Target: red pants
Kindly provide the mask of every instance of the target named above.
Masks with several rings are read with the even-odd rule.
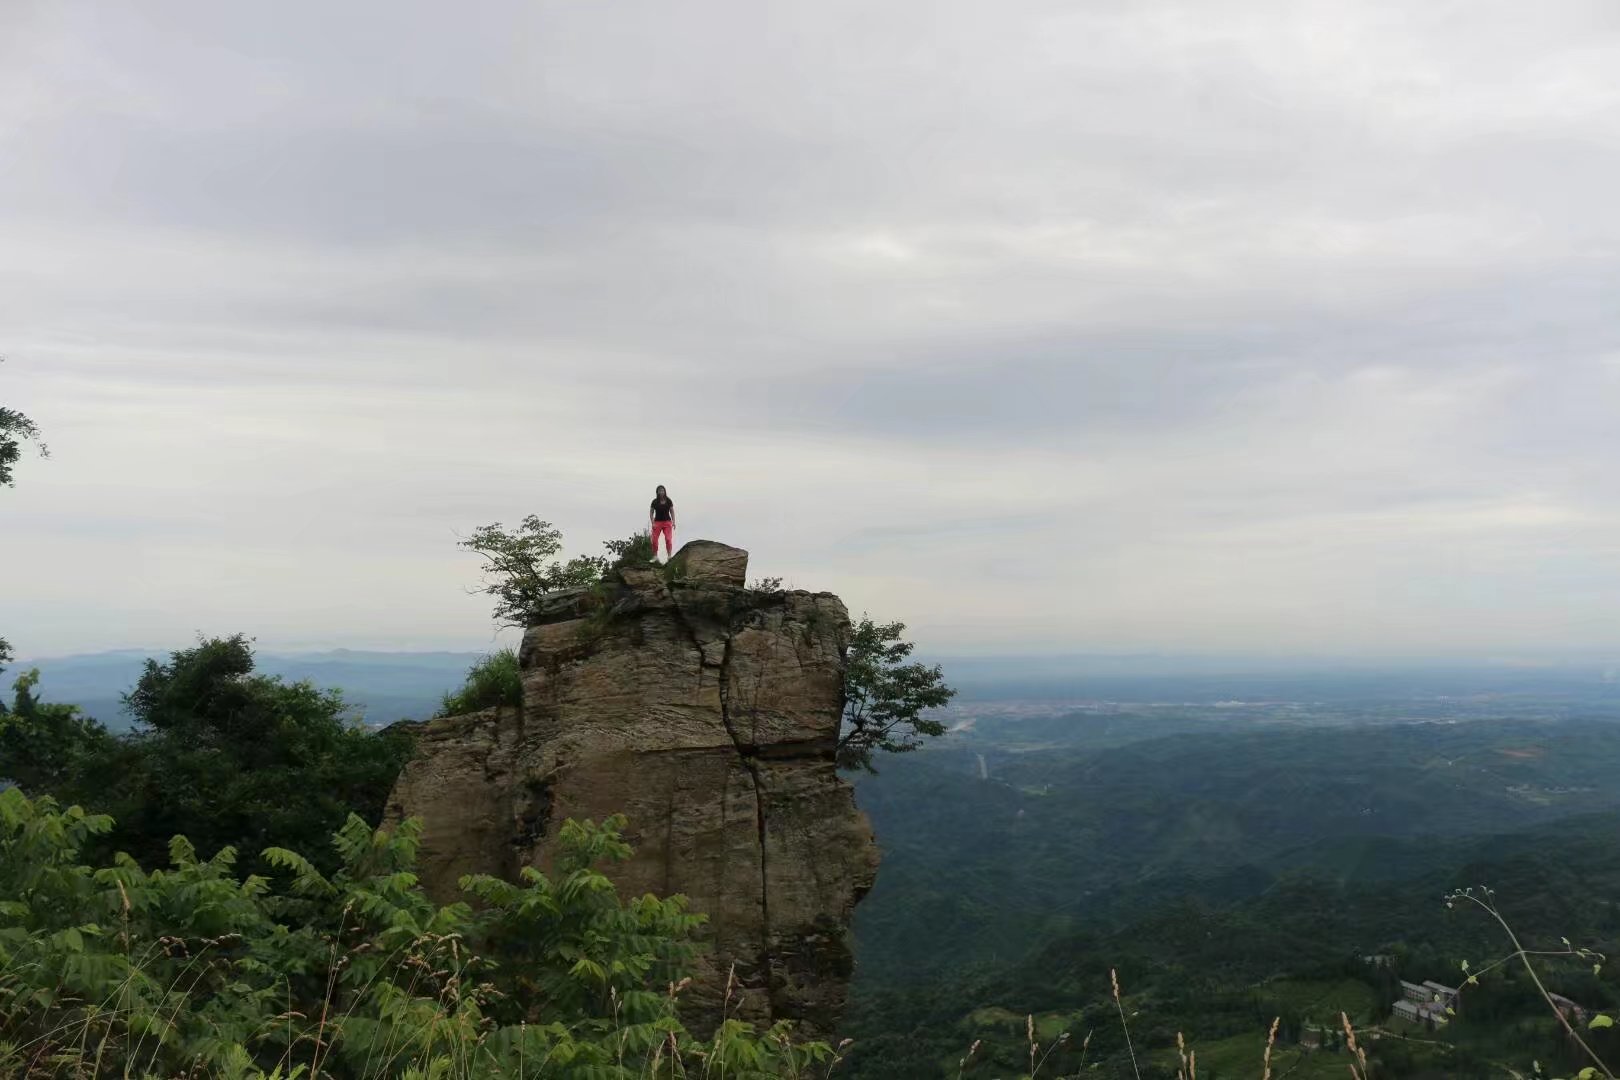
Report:
[[[666,554],[673,554],[673,531],[674,523],[670,521],[653,521],[651,535],[654,556],[658,554],[658,542],[661,535],[663,537]]]

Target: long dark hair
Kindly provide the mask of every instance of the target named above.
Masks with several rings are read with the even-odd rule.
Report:
[[[673,500],[668,496],[667,491],[664,485],[656,485],[654,502],[662,501],[673,506]]]

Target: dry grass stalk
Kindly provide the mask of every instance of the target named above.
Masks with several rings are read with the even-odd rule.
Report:
[[[1141,1075],[1135,1055],[1123,1006],[1119,983],[1116,970],[1111,967],[1110,977],[1112,992],[1120,1018],[1125,1037],[1134,1075],[1137,1080],[1141,1080]]]
[[[1031,1070],[1031,1080],[1037,1077],[1048,1057],[1060,1047],[1066,1044],[1071,1037],[1069,1032],[1063,1031],[1040,1057],[1038,1061]]]
[[[1352,1077],[1356,1080],[1367,1080],[1367,1061],[1365,1052],[1359,1047],[1353,1027],[1346,1013],[1341,1012],[1341,1023],[1346,1036],[1347,1047],[1356,1058],[1356,1063],[1349,1066]]]
[[[833,1071],[844,1059],[844,1052],[855,1040],[846,1037],[839,1042],[834,1049],[834,1053],[823,1077],[829,1077]]]
[[[967,1065],[974,1057],[981,1047],[982,1043],[981,1039],[975,1039],[964,1057],[959,1059],[958,1080],[960,1079]]]
[[[1196,1080],[1197,1076],[1196,1063],[1196,1052],[1187,1050],[1183,1034],[1178,1030],[1176,1040],[1178,1055],[1180,1059],[1177,1075],[1177,1080]]]
[[[1280,1017],[1275,1017],[1269,1031],[1263,1059],[1264,1069],[1262,1080],[1271,1080],[1271,1057],[1275,1044],[1280,1022]]]

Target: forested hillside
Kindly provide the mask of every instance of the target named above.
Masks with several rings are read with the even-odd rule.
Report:
[[[857,913],[855,990],[841,1036],[852,1039],[832,1073],[864,1078],[1027,1075],[1033,1033],[1039,1077],[1106,1075],[1175,1076],[1177,1034],[1196,1052],[1204,1080],[1258,1077],[1272,1021],[1274,1077],[1345,1076],[1347,1017],[1377,1079],[1529,1076],[1539,1060],[1552,1075],[1575,1075],[1584,1061],[1489,914],[1447,894],[1481,884],[1535,958],[1538,976],[1593,1017],[1620,1004],[1620,989],[1600,954],[1620,954],[1620,735],[1604,684],[1546,698],[1527,690],[1491,696],[1120,704],[1065,710],[1011,700],[949,709],[952,734],[918,753],[884,757],[857,785],[885,853],[876,887]],[[58,1021],[101,1036],[115,1060],[127,1060],[140,1009],[174,1009],[177,1053],[231,1054],[232,1036],[269,1005],[263,975],[309,959],[268,943],[289,929],[308,948],[362,948],[364,937],[336,938],[310,913],[289,921],[289,861],[260,857],[267,844],[291,846],[344,895],[380,895],[423,935],[451,928],[480,942],[480,962],[500,960],[521,896],[504,896],[494,923],[433,914],[412,884],[409,845],[369,853],[329,845],[352,809],[373,818],[402,748],[351,723],[343,696],[263,675],[244,639],[223,639],[143,665],[129,686],[135,733],[103,732],[25,673],[1,726],[8,760],[28,788],[113,811],[115,821],[61,824],[70,843],[39,846],[39,822],[58,821],[50,807],[8,803],[12,866],[25,872],[86,862],[84,882],[28,908],[25,940],[45,943],[43,978],[54,979],[72,941],[86,952],[79,993],[95,985],[93,969],[128,954],[124,939],[85,929],[119,924],[122,899],[93,885],[113,880],[112,851],[135,851],[140,867],[116,870],[133,907],[127,934],[192,942],[227,931],[258,945],[216,959],[207,977],[232,991],[207,1008],[197,996],[165,997],[146,970],[142,999],[101,1022],[57,1008]],[[1391,1017],[1403,979],[1460,985],[1478,973],[1441,1029]],[[598,940],[610,951],[630,947],[648,972],[686,947],[674,909],[643,909],[660,931]],[[619,1029],[591,1007],[569,1014],[570,1045],[585,1076]],[[442,1001],[410,999],[429,1042],[412,1044],[428,1060],[468,1031]],[[351,1039],[390,1023],[393,1005],[343,983]],[[691,1060],[722,1052],[679,1033],[677,1015],[641,1003]],[[233,844],[238,862],[193,863],[168,837],[189,832],[201,856]],[[66,1052],[11,1012],[12,1043]],[[260,902],[232,885],[246,869],[264,870],[271,892]],[[1620,1057],[1614,1033],[1581,1025],[1581,1035],[1609,1061]],[[276,1052],[290,1061],[320,1038],[297,1026]],[[724,1053],[777,1053],[742,1031]],[[327,1057],[321,1070],[367,1075],[365,1065]],[[488,1046],[498,1056],[520,1045],[510,1031]],[[587,916],[629,930],[613,908]],[[227,906],[207,917],[188,897]],[[621,850],[599,835],[596,851]]]
[[[871,814],[886,855],[882,876],[858,917],[863,963],[884,980],[1012,954],[1067,929],[1113,923],[1154,899],[1192,892],[1213,903],[1262,892],[1279,872],[1309,868],[1330,881],[1396,877],[1430,868],[1430,842],[1554,821],[1567,815],[1620,806],[1620,727],[1606,723],[1516,724],[1413,724],[1376,727],[1188,733],[1091,751],[1057,745],[1034,752],[983,752],[986,775],[981,779],[978,751],[945,748],[886,763],[881,775],[860,783],[861,805]],[[935,914],[924,927],[908,914],[919,901]]]
[[[1077,714],[1004,725],[889,765],[859,791],[886,849],[883,875],[857,920],[860,973],[849,1029],[858,1042],[850,1064],[859,1076],[934,1076],[950,1072],[971,1044],[988,1076],[1027,1062],[1026,1016],[1034,1015],[1047,1048],[1067,1030],[1048,1064],[1057,1071],[1076,1067],[1088,1033],[1087,1060],[1130,1068],[1109,972],[1122,979],[1137,1051],[1173,1048],[1177,1032],[1213,1048],[1200,1075],[1257,1075],[1267,1027],[1275,1017],[1296,1078],[1329,1061],[1331,1051],[1304,1056],[1299,1042],[1328,1040],[1342,1009],[1356,1025],[1386,1032],[1373,1055],[1390,1076],[1504,1075],[1500,1065],[1576,1060],[1544,1002],[1510,965],[1465,992],[1465,1016],[1443,1033],[1414,1032],[1403,1042],[1388,1024],[1400,977],[1459,984],[1464,959],[1479,965],[1513,951],[1499,927],[1478,912],[1446,906],[1450,889],[1489,884],[1514,928],[1541,947],[1564,951],[1563,938],[1609,953],[1620,936],[1620,791],[1620,728],[1605,720],[1528,720],[1328,726],[1209,722],[1207,713],[1128,721]],[[1611,1007],[1620,995],[1607,973],[1567,957],[1553,966],[1561,991],[1591,1008]],[[1255,1067],[1227,1072],[1227,1057]]]

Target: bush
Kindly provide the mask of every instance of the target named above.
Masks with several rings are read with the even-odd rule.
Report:
[[[642,531],[633,534],[622,540],[604,541],[603,546],[607,550],[611,567],[615,568],[649,566],[655,564],[655,555],[649,533]]]
[[[250,641],[240,635],[202,640],[195,647],[173,652],[165,662],[150,660],[125,702],[136,721],[135,731],[112,736],[69,706],[41,704],[33,672],[17,680],[15,705],[0,722],[0,748],[8,775],[32,796],[51,795],[63,804],[78,803],[113,816],[118,825],[109,835],[91,840],[97,853],[125,850],[149,865],[165,859],[170,837],[184,831],[205,851],[234,846],[257,864],[258,852],[273,844],[318,852],[317,861],[330,871],[325,841],[353,813],[375,822],[412,745],[404,733],[367,729],[337,692],[256,674]]]
[[[479,555],[484,561],[484,582],[476,591],[496,598],[494,616],[499,624],[523,628],[531,623],[546,597],[555,591],[596,586],[610,569],[656,565],[649,533],[637,532],[623,539],[603,541],[604,555],[582,555],[563,560],[561,531],[530,514],[512,531],[498,522],[475,529],[471,536],[458,542],[458,546]]]
[[[0,699],[0,780],[9,780],[30,791],[54,790],[83,774],[99,758],[106,755],[112,739],[104,727],[72,705],[43,703],[35,693],[41,677],[38,669],[32,669],[14,680],[14,700],[10,708]]]
[[[590,586],[600,579],[608,563],[603,556],[579,556],[566,560],[560,559],[562,540],[560,530],[530,514],[513,530],[508,530],[499,522],[477,528],[469,538],[458,541],[458,546],[479,555],[484,561],[484,584],[477,591],[495,597],[494,617],[500,625],[526,627],[548,593],[564,589]]]
[[[793,1044],[785,1024],[762,1033],[730,1020],[708,1041],[686,1032],[675,1011],[698,917],[678,898],[621,900],[598,866],[630,855],[619,834],[624,819],[565,824],[554,875],[527,868],[518,884],[471,876],[461,886],[485,906],[476,914],[467,902],[438,907],[424,896],[412,871],[421,826],[412,819],[390,833],[353,816],[333,838],[340,869],[328,876],[297,852],[273,847],[262,854],[278,873],[238,880],[229,847],[204,860],[183,836],[170,841],[170,869],[147,872],[126,855],[95,869],[80,863],[83,845],[113,828],[111,819],[11,790],[0,792],[0,1076],[23,1078],[67,1076],[290,1078],[554,1077],[568,1079],[717,1075],[735,1078],[797,1076],[833,1054],[823,1043]]]
[[[516,650],[506,648],[478,660],[468,671],[465,683],[458,692],[445,694],[441,701],[440,716],[453,716],[498,706],[519,706],[522,702],[521,676]]]

